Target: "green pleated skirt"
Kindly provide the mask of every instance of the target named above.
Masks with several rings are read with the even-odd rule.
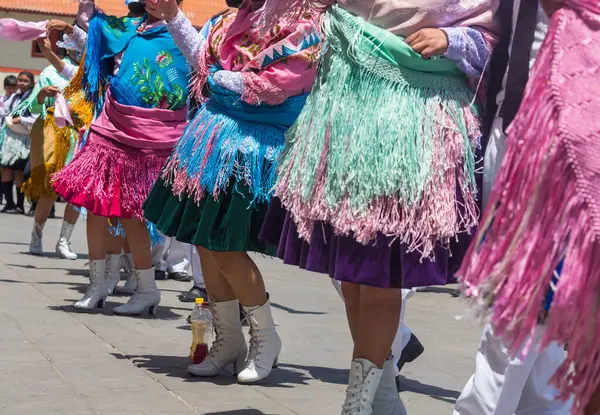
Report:
[[[185,196],[181,198],[173,194],[171,185],[159,178],[150,193],[144,205],[145,218],[156,225],[159,231],[169,237],[174,237],[179,241],[219,252],[257,252],[272,256],[276,255],[277,247],[266,244],[259,240],[259,235],[268,207],[268,203],[252,203],[252,196],[247,185],[242,182],[230,184],[226,190],[222,192],[217,201],[209,193],[197,203],[193,198]]]

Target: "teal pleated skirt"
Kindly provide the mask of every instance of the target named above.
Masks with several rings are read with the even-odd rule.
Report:
[[[219,252],[257,252],[272,256],[276,255],[278,247],[266,244],[258,239],[268,207],[268,203],[255,203],[247,185],[242,182],[232,183],[219,196],[217,201],[208,193],[197,203],[193,198],[185,196],[181,198],[173,194],[171,185],[159,178],[155,184],[143,206],[145,218],[156,225],[157,229],[165,235],[170,237],[174,237],[179,241]]]

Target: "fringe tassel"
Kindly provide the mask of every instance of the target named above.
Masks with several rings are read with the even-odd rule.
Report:
[[[97,12],[92,17],[89,23],[88,35],[84,61],[84,73],[81,82],[81,88],[84,92],[86,100],[92,104],[96,113],[100,112],[103,106],[104,100],[104,91],[107,85],[107,71],[104,65],[101,61],[102,45],[102,34],[104,18],[106,17],[103,13]]]
[[[65,98],[71,105],[73,112],[81,121],[86,129],[90,126],[94,118],[94,105],[86,99],[85,94],[82,89],[82,85],[85,71],[85,67],[86,53],[84,52],[82,59],[82,63],[79,67],[75,77],[70,82],[63,92]]]
[[[537,59],[535,68],[518,115],[509,132],[507,150],[477,242],[471,246],[460,273],[466,294],[483,314],[493,307],[492,322],[497,333],[505,339],[513,356],[527,342],[538,324],[555,269],[562,262],[562,268],[545,322],[546,329],[541,349],[554,342],[568,345],[567,357],[551,381],[561,392],[560,399],[567,400],[573,392],[576,399],[572,414],[581,414],[600,383],[600,288],[600,219],[596,213],[600,179],[598,168],[598,146],[600,131],[578,135],[594,123],[586,123],[584,129],[573,129],[575,105],[565,108],[565,77],[558,75],[565,73],[565,65],[573,65],[565,56],[564,43],[585,41],[586,36],[581,33],[560,35],[566,31],[576,32],[584,24],[580,21],[565,19],[562,11],[555,14],[549,33]],[[586,61],[583,67],[593,68],[599,64],[596,57],[594,62]],[[582,67],[580,61],[573,68]]]
[[[369,243],[379,233],[398,238],[412,250],[418,250],[425,257],[430,256],[436,241],[445,242],[460,233],[469,232],[478,222],[478,209],[476,204],[475,161],[474,153],[480,134],[474,108],[470,107],[472,93],[465,79],[423,74],[407,69],[394,69],[394,79],[382,77],[385,68],[376,61],[364,65],[356,63],[330,39],[330,47],[321,64],[315,85],[298,120],[287,134],[288,143],[280,159],[279,177],[275,192],[296,220],[300,236],[309,241],[315,221],[330,222],[337,234],[350,235],[363,244]],[[405,79],[397,79],[399,70]],[[371,111],[377,111],[376,119]]]
[[[332,0],[266,0],[260,10],[261,15],[258,26],[262,33],[266,33],[272,28],[285,22],[285,26],[293,28],[297,25],[302,15],[307,12],[314,11],[323,12],[335,2]]]
[[[71,204],[85,208],[96,215],[108,217],[133,218],[144,219],[142,206],[167,159],[167,156],[149,155],[142,152],[134,154],[107,143],[103,139],[92,136],[92,142],[88,143],[81,150],[73,161],[60,171],[52,176],[54,190]]]
[[[198,203],[208,191],[216,200],[220,193],[227,188],[231,180],[247,182],[255,199],[249,202],[269,202],[276,179],[275,162],[284,145],[284,130],[263,124],[235,120],[221,111],[210,102],[202,107],[179,141],[161,176],[165,181],[172,184],[174,193],[180,196],[188,193]]]
[[[75,147],[75,137],[82,124],[77,120],[75,126],[68,126],[60,129],[56,124],[51,111],[49,111],[44,121],[44,147],[47,140],[53,140],[52,145],[52,158],[46,157],[43,165],[33,166],[30,178],[23,185],[21,190],[29,200],[36,200],[43,196],[49,196],[56,197],[50,181],[51,175],[59,171],[71,160],[74,147]]]

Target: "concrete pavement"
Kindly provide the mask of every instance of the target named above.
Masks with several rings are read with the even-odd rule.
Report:
[[[110,297],[106,309],[96,314],[76,313],[71,306],[86,290],[86,255],[76,261],[58,260],[53,253],[61,222],[57,219],[47,222],[44,239],[45,257],[26,255],[33,218],[2,214],[0,218],[0,414],[135,415],[181,414],[300,415],[335,415],[340,413],[350,359],[351,345],[341,302],[327,277],[284,266],[278,260],[256,257],[272,298],[275,318],[283,344],[280,367],[262,385],[244,386],[236,384],[234,378],[192,379],[186,373],[191,335],[185,320],[192,306],[178,301],[177,295],[191,286],[185,282],[159,281],[163,296],[157,318],[132,318],[113,316],[110,310],[128,297]],[[416,363],[405,365],[402,396],[410,414],[436,415],[451,414],[453,404],[474,368],[474,359],[481,328],[478,322],[471,319],[456,321],[455,316],[464,314],[467,306],[451,296],[449,288],[439,288],[431,292],[419,293],[409,301],[406,320],[425,346],[426,352]],[[75,252],[86,253],[84,221],[77,225],[73,243]]]

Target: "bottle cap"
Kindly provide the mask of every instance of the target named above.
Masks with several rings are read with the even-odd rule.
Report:
[[[200,305],[202,305],[204,302],[204,298],[196,298],[195,300],[195,304]]]

